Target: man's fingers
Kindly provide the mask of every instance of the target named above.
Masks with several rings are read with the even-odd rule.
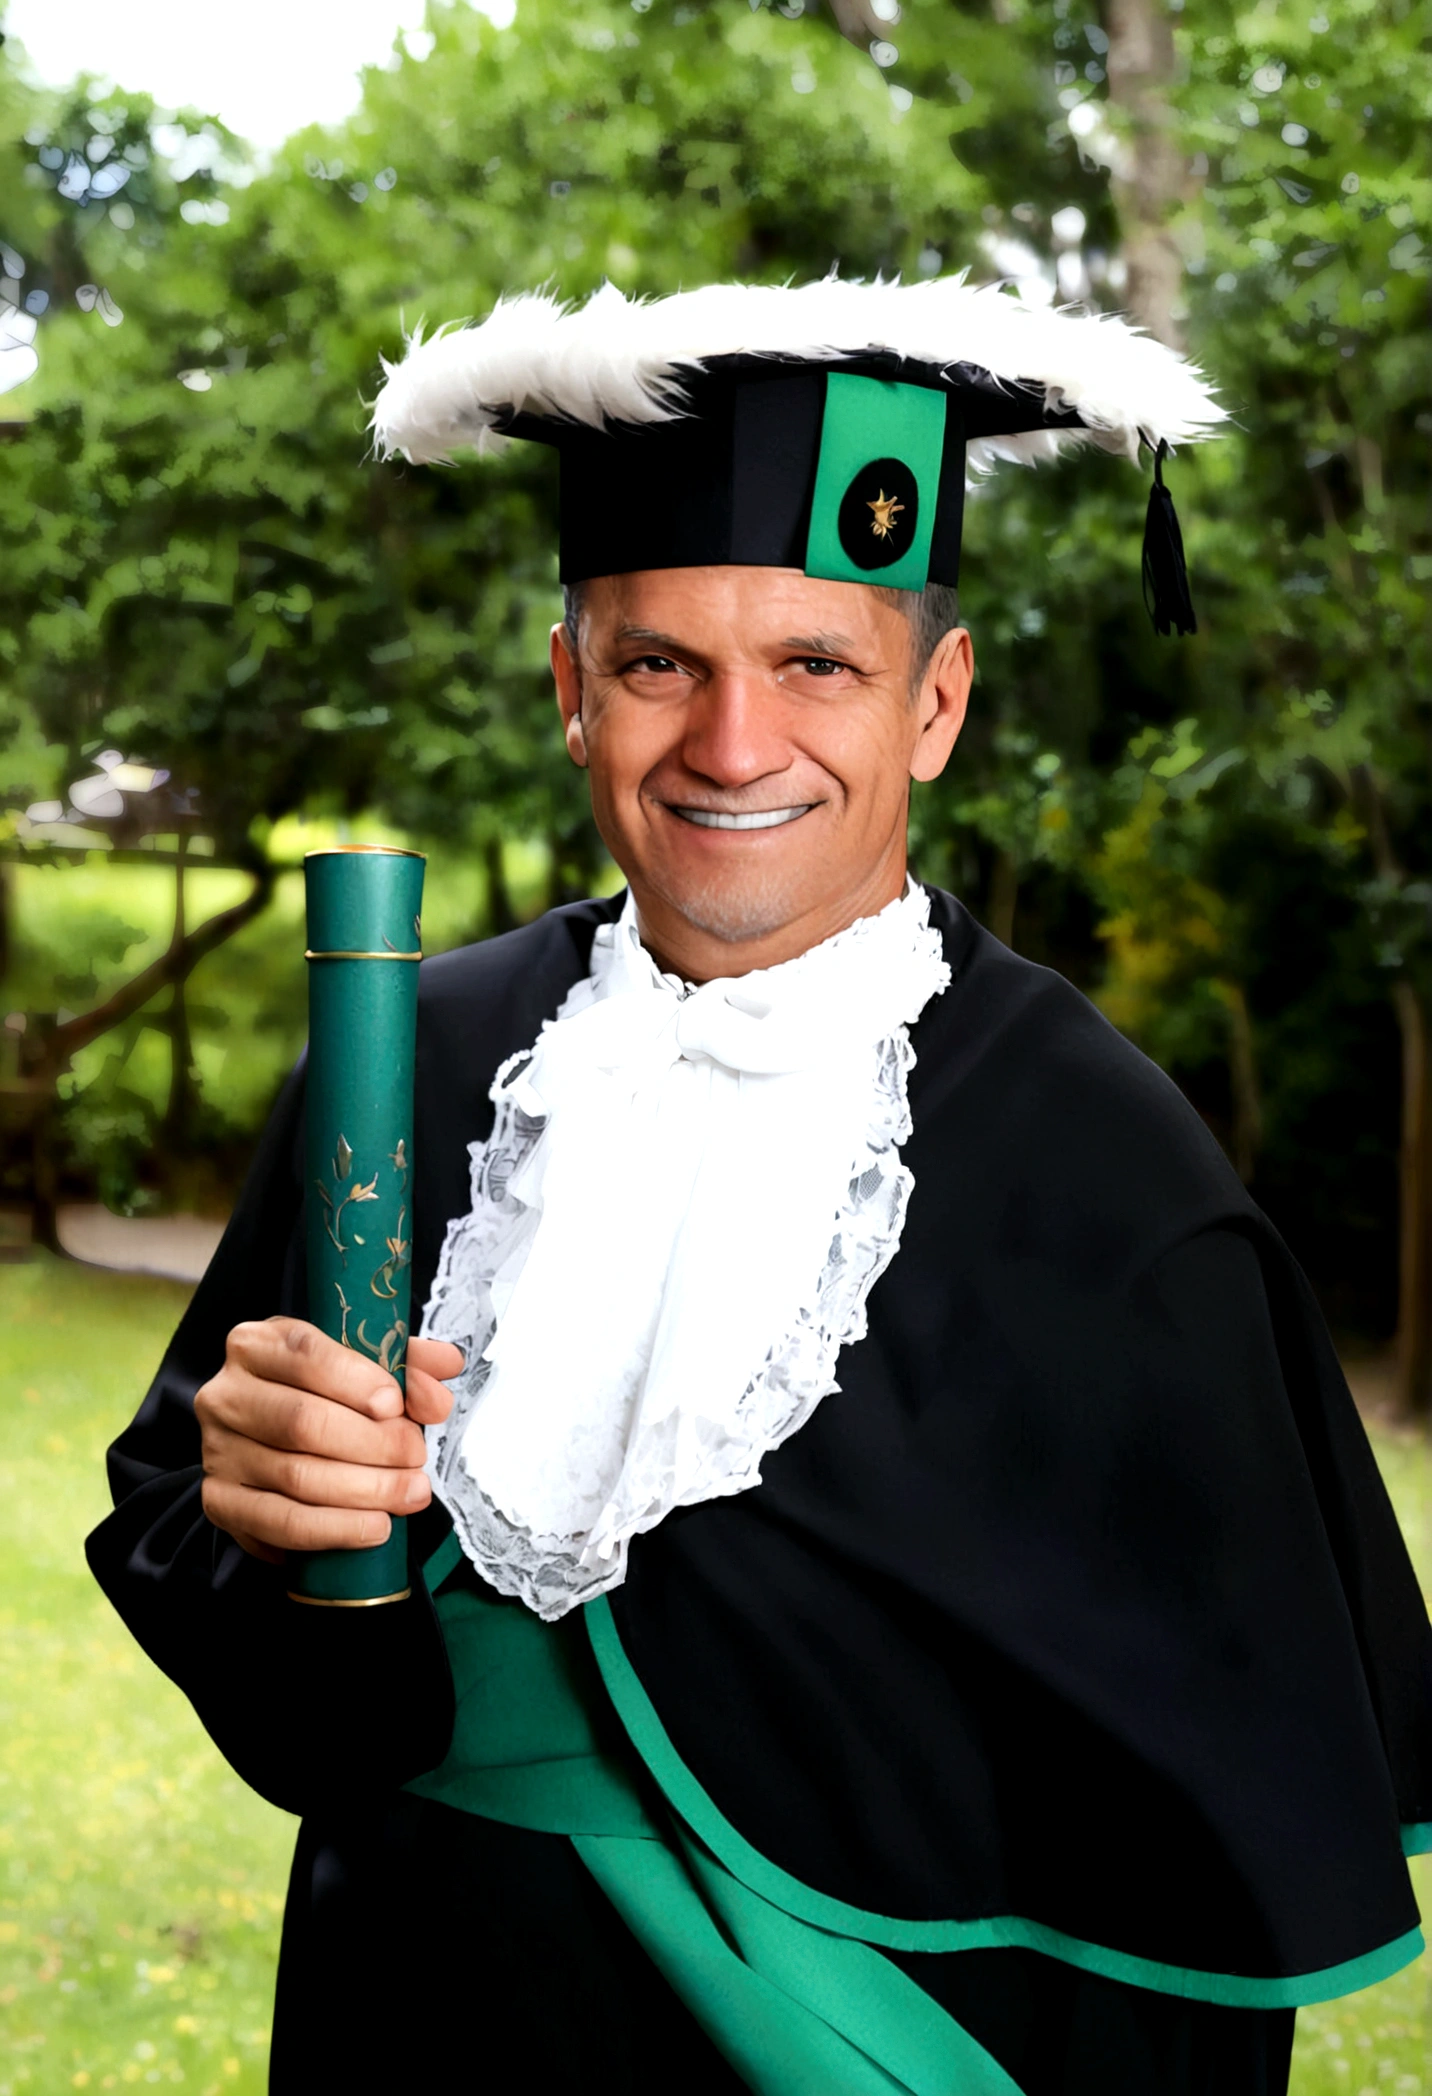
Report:
[[[196,1394],[206,1473],[202,1500],[209,1519],[254,1555],[272,1558],[277,1552],[370,1547],[387,1539],[392,1516],[417,1512],[430,1500],[422,1423],[445,1418],[451,1402],[440,1378],[457,1375],[463,1363],[459,1350],[443,1342],[413,1341],[409,1382],[414,1394],[408,1412],[397,1382],[365,1357],[298,1319],[277,1318],[236,1326],[229,1336],[225,1368]]]
[[[313,1392],[375,1420],[401,1415],[404,1400],[395,1380],[364,1355],[328,1337],[312,1325],[296,1318],[277,1317],[238,1325],[229,1334],[227,1359],[262,1380]]]
[[[204,1510],[212,1524],[237,1537],[245,1536],[278,1551],[364,1548],[385,1541],[391,1530],[390,1516],[381,1511],[304,1505],[276,1494],[224,1479],[208,1477],[202,1488]]]
[[[393,1514],[411,1514],[427,1505],[431,1496],[429,1483],[421,1469],[372,1467],[269,1447],[237,1436],[220,1436],[208,1455],[210,1476],[317,1507],[378,1509]]]
[[[425,1339],[409,1341],[406,1357],[406,1408],[410,1418],[424,1425],[441,1424],[452,1410],[453,1395],[444,1384],[461,1373],[465,1363],[463,1352],[452,1343]]]
[[[283,1562],[283,1551],[260,1541],[246,1531],[232,1529],[227,1531],[245,1552],[267,1562],[276,1564]]]
[[[406,1352],[407,1363],[410,1370],[415,1368],[438,1381],[449,1381],[460,1374],[465,1364],[465,1359],[461,1349],[451,1343],[432,1339],[414,1338],[409,1341]]]
[[[410,1359],[406,1375],[407,1411],[410,1419],[423,1425],[438,1424],[446,1419],[453,1406],[453,1393],[445,1387],[444,1383],[412,1364]]]
[[[334,1461],[403,1469],[421,1468],[426,1456],[421,1428],[410,1418],[369,1419],[338,1401],[229,1372],[205,1386],[196,1402],[206,1435],[219,1429],[275,1449],[324,1457]]]

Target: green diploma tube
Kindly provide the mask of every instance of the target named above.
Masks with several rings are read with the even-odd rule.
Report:
[[[320,1330],[371,1359],[402,1383],[409,1331],[414,1067],[421,904],[425,862],[421,854],[382,847],[352,847],[309,853],[306,859],[309,1027],[306,1103],[306,1196],[309,1317]],[[409,1591],[406,1522],[395,1517],[388,1541],[370,1548],[290,1555],[292,1598],[317,1606],[360,1607],[405,1599]]]

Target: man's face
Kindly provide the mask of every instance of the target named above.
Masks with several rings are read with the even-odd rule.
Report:
[[[721,566],[601,577],[584,587],[578,663],[572,663],[562,627],[553,633],[553,666],[571,754],[590,769],[594,816],[607,847],[630,881],[649,943],[689,975],[737,973],[796,954],[896,897],[904,882],[908,781],[939,774],[961,726],[972,666],[967,634],[947,635],[917,691],[911,691],[911,628],[906,617],[865,586],[813,580],[794,570]]]

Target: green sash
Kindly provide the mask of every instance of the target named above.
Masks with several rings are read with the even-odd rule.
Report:
[[[628,1927],[739,2075],[762,2096],[1018,2096],[1018,2087],[991,2056],[892,1962],[869,1944],[803,1920],[735,1878],[661,1796],[620,1728],[588,1641],[583,1610],[550,1627],[521,1605],[484,1590],[470,1575],[435,1594],[457,1693],[457,1716],[450,1751],[441,1766],[407,1786],[415,1794],[504,1823],[567,1836]],[[459,1562],[452,1537],[424,1568],[435,1592]]]

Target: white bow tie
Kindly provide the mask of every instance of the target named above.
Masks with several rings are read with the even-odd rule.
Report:
[[[917,966],[901,918],[908,901],[903,900],[792,961],[735,978],[719,978],[692,989],[661,973],[640,944],[631,905],[599,950],[593,981],[595,1001],[565,1023],[562,1053],[590,1060],[611,1072],[649,1059],[709,1061],[731,1072],[752,1075],[787,1074],[858,1053],[914,1019],[930,995],[928,970]],[[538,1056],[558,1043],[550,1032],[539,1041]]]

